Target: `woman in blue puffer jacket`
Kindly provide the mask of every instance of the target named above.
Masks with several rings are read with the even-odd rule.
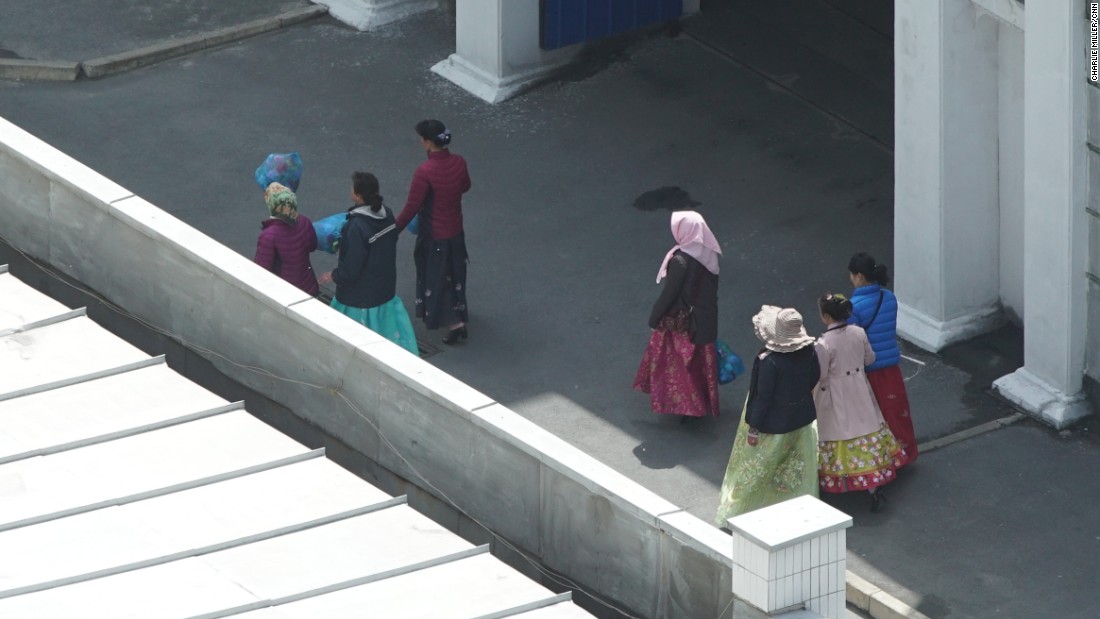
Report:
[[[900,355],[896,334],[897,312],[897,301],[894,293],[885,287],[889,282],[889,274],[886,265],[877,263],[873,257],[863,252],[854,255],[849,262],[848,268],[850,281],[855,288],[851,297],[853,310],[848,322],[864,328],[875,355],[875,361],[865,368],[867,378],[870,383],[881,412],[891,431],[905,452],[909,463],[916,461],[918,450],[904,380],[899,367]]]

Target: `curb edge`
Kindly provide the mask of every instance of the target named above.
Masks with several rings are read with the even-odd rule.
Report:
[[[0,59],[0,79],[27,81],[76,81],[81,69],[81,64],[77,62],[63,61],[47,61],[20,59],[5,59]]]
[[[304,22],[328,14],[328,7],[321,5],[311,5],[272,16],[185,37],[169,39],[134,49],[87,60],[83,62],[0,59],[0,79],[31,81],[75,81],[82,71],[90,80],[132,70],[191,53],[242,40]]]
[[[846,574],[846,602],[862,611],[869,613],[875,619],[931,619],[924,614],[909,606],[865,579],[847,569]]]

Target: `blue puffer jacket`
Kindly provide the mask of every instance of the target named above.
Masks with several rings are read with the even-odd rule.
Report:
[[[900,361],[900,352],[896,338],[897,302],[893,292],[875,283],[855,289],[852,294],[853,313],[847,322],[863,327],[877,358],[874,363],[866,367],[867,372],[897,365]],[[875,312],[882,292],[882,302],[876,316]]]

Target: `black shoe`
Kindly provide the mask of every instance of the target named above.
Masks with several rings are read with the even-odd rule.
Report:
[[[871,495],[871,506],[870,511],[873,513],[878,513],[886,506],[886,498],[884,492],[880,490],[878,490]]]
[[[466,325],[449,331],[448,335],[443,338],[442,342],[446,345],[452,345],[458,342],[460,338],[463,340],[467,339],[468,333]]]

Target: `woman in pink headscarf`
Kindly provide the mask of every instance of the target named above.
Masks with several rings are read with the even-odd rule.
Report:
[[[678,211],[671,215],[671,228],[676,244],[666,255],[657,275],[657,282],[664,280],[664,287],[651,312],[649,324],[653,331],[634,382],[634,388],[650,395],[652,408],[655,413],[681,415],[681,423],[719,414],[716,340],[717,334],[717,298],[720,246],[700,214],[693,211]]]

